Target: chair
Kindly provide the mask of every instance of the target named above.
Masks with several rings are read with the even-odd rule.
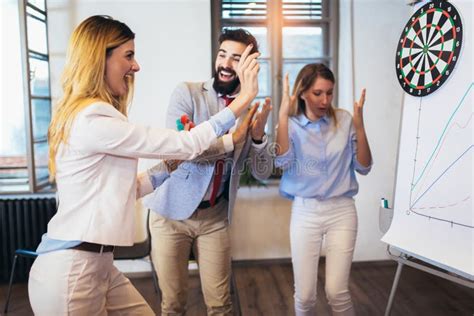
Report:
[[[13,260],[12,269],[10,276],[9,284],[7,292],[7,296],[6,301],[4,307],[4,314],[8,313],[9,302],[11,295],[11,291],[13,283],[15,272],[17,260],[19,256],[24,257],[31,258],[35,259],[38,255],[36,252],[24,249],[17,249],[15,252]]]
[[[141,201],[137,201],[136,208],[136,232],[135,241],[134,245],[130,246],[116,246],[114,250],[114,260],[127,260],[140,259],[144,258],[148,256],[149,258],[155,292],[155,293],[159,293],[158,282],[151,256],[151,234],[149,228],[148,221],[149,223],[150,210],[148,209],[145,210],[140,202]]]

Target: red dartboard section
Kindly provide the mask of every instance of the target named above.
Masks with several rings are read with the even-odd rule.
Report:
[[[405,26],[399,40],[396,55],[396,71],[400,85],[409,94],[415,96],[425,96],[439,89],[452,73],[460,54],[462,43],[462,36],[463,32],[461,18],[454,5],[447,1],[437,0],[425,5],[415,12]]]

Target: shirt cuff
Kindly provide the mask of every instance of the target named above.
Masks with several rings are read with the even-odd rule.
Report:
[[[227,134],[223,136],[222,139],[224,145],[224,149],[226,153],[232,152],[234,149],[234,145],[232,137],[232,134]]]
[[[252,147],[260,151],[261,150],[262,150],[266,147],[268,138],[266,134],[265,133],[262,139],[262,143],[258,144],[254,143],[252,139]]]
[[[214,130],[218,138],[219,137],[223,135],[234,126],[236,118],[233,112],[229,108],[225,108],[210,118],[208,122],[210,123]]]
[[[146,174],[148,175],[149,181],[154,189],[161,185],[169,176],[170,175],[168,171],[168,169],[164,161],[161,161],[161,162],[151,168],[147,170]]]
[[[371,160],[370,164],[366,167],[361,164],[360,163],[356,157],[355,161],[354,168],[359,174],[363,175],[367,175],[370,171],[373,165],[373,160]]]
[[[284,168],[291,162],[292,158],[292,155],[290,147],[286,152],[282,154],[275,157],[274,162],[275,167]]]

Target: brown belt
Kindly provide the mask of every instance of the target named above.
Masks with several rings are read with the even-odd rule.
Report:
[[[113,252],[115,247],[114,246],[106,245],[99,244],[86,242],[82,242],[82,243],[76,246],[71,248],[72,249],[86,251],[99,253],[108,252]]]

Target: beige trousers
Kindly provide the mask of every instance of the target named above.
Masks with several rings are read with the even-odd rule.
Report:
[[[96,315],[155,315],[144,299],[131,283],[113,264],[113,256],[111,252],[101,254],[92,252],[77,250],[59,250],[38,256],[31,268],[28,287],[30,301],[34,314],[38,316],[65,315],[89,316]]]
[[[152,255],[162,294],[162,315],[184,315],[186,308],[186,303],[188,284],[188,265],[191,249],[193,249],[199,268],[202,290],[207,308],[208,315],[232,315],[232,303],[230,293],[231,263],[230,241],[228,232],[227,201],[223,200],[215,206],[207,209],[197,209],[189,219],[180,221],[169,220],[153,212],[151,214],[150,225],[152,237]]]

